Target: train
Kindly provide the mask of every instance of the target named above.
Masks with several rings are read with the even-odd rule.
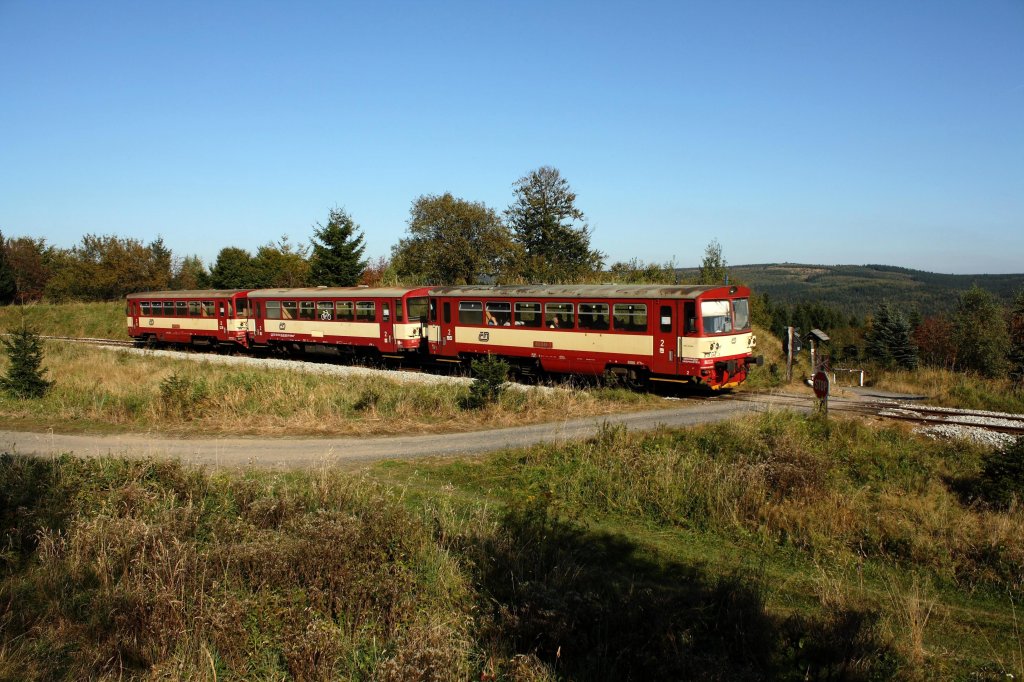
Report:
[[[761,364],[751,323],[749,288],[743,286],[651,285],[505,285],[407,288],[333,287],[141,292],[127,296],[126,312],[129,335],[140,344],[175,344],[261,353],[318,354],[417,365],[467,365],[475,359],[494,355],[506,361],[520,376],[571,375],[612,377],[630,386],[646,386],[656,382],[693,384],[716,390],[732,388],[746,380],[751,366]]]

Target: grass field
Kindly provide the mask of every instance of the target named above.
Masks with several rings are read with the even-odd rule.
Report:
[[[93,338],[129,339],[123,302],[104,302],[102,303],[71,303],[55,305],[45,304],[34,304],[23,306],[0,306],[0,333],[19,327],[25,322],[39,334],[51,336],[67,336]]]
[[[468,388],[454,385],[403,384],[389,379],[308,374],[295,371],[219,365],[135,354],[50,341],[45,348],[46,376],[56,383],[42,399],[22,400],[0,393],[0,416],[7,428],[69,432],[92,431],[148,431],[187,435],[343,435],[454,431],[539,422],[570,417],[662,406],[668,404],[656,396],[618,388],[553,390],[542,388],[504,391],[498,402],[483,409],[465,409]],[[0,373],[6,372],[7,358],[0,356]]]
[[[1007,679],[1024,673],[1018,606],[1024,593],[1024,513],[1018,505],[1003,511],[967,496],[988,454],[971,446],[922,440],[902,431],[777,413],[693,430],[637,434],[609,428],[587,442],[506,452],[473,460],[382,463],[354,476],[327,470],[288,474],[204,473],[156,462],[0,459],[0,526],[4,535],[0,567],[0,678],[75,679],[79,678],[460,680],[781,679]]]

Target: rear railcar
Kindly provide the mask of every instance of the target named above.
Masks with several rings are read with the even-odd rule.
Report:
[[[420,355],[427,312],[427,288],[318,287],[314,288],[270,289],[253,291],[250,296],[252,302],[251,339],[254,347],[299,352],[405,360]]]
[[[615,374],[631,384],[658,381],[702,384],[717,390],[742,383],[754,358],[755,341],[749,325],[749,290],[742,287],[592,285],[572,286],[447,287],[430,289],[430,324],[428,330],[428,353],[439,362],[464,362],[490,353],[505,358],[523,374],[541,373],[594,375]]]
[[[128,294],[126,302],[126,314],[129,335],[138,342],[161,344],[187,344],[193,346],[248,347],[249,289],[230,290],[157,291]]]

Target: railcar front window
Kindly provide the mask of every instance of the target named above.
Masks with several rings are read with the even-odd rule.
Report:
[[[474,325],[483,325],[483,304],[478,301],[463,301],[459,303],[458,314],[458,320],[459,324]]]
[[[333,319],[334,305],[333,301],[319,301],[317,304],[317,318],[324,321],[329,321]]]
[[[734,326],[737,331],[745,331],[750,329],[750,324],[749,303],[748,299],[735,299],[733,302]]]
[[[648,324],[647,317],[647,308],[646,304],[614,304],[613,311],[614,325],[616,329],[624,331],[635,332],[647,331]]]
[[[729,300],[706,300],[701,302],[702,329],[704,334],[718,334],[727,333],[732,331],[732,323],[730,313]]]
[[[515,325],[536,328],[542,326],[541,304],[532,302],[517,302],[515,305]]]
[[[551,329],[571,329],[575,326],[574,311],[573,303],[549,303],[545,305],[545,325]]]
[[[248,299],[241,298],[243,299],[237,299],[236,308],[238,317],[248,317],[248,307],[249,302]]]
[[[426,297],[416,297],[407,299],[408,313],[408,317],[410,322],[425,320],[430,313],[432,319],[436,319],[436,311],[432,310]]]
[[[266,301],[265,305],[266,319],[275,319],[273,320],[281,319],[281,301]]]

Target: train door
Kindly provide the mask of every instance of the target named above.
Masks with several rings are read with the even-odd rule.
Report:
[[[455,333],[454,316],[457,312],[456,307],[456,303],[452,300],[447,300],[443,299],[439,301],[440,309],[438,313],[438,326],[439,330],[438,351],[438,355],[457,355],[457,350],[455,342]]]
[[[382,343],[381,350],[386,351],[390,351],[394,350],[395,343],[394,334],[394,315],[396,314],[392,307],[393,302],[385,299],[381,301],[380,343]],[[399,299],[393,304],[401,305],[401,300]]]
[[[218,331],[223,337],[226,333],[228,319],[230,314],[229,310],[230,306],[230,302],[228,300],[220,299],[216,301],[217,309]]]
[[[654,345],[651,369],[655,374],[677,374],[676,343],[678,320],[678,313],[676,301],[670,300],[655,300],[654,305],[656,312],[654,323]]]

